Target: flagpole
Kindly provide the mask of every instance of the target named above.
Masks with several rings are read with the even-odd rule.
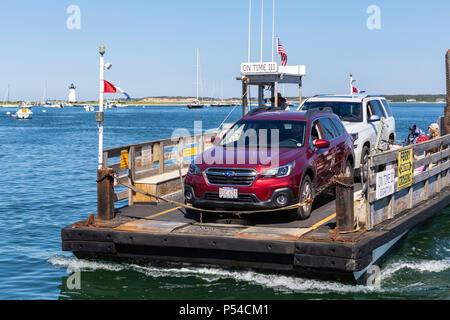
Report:
[[[351,71],[350,76],[350,93],[353,97],[353,74]]]
[[[261,0],[261,31],[260,48],[260,62],[263,62],[263,32],[264,8],[264,0]]]
[[[275,32],[275,0],[273,0],[273,11],[272,28],[272,62],[274,62],[274,50]]]
[[[101,45],[99,49],[100,57],[100,66],[99,79],[100,77],[99,86],[99,110],[96,119],[98,123],[99,135],[99,142],[98,167],[100,170],[103,166],[103,131],[104,109],[104,68],[105,64],[104,62],[105,46]]]
[[[278,71],[278,53],[279,39],[277,35],[276,40],[276,48],[277,48],[275,57],[276,59],[276,63],[277,73]]]
[[[248,62],[250,62],[251,54],[251,22],[252,4],[252,0],[249,0],[249,16],[248,33]]]

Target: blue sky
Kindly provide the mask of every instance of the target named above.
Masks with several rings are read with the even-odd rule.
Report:
[[[216,96],[239,96],[241,88],[235,77],[239,75],[240,63],[247,60],[248,0],[209,1],[205,0],[125,1],[82,0],[60,1],[10,1],[0,0],[0,13],[1,46],[0,53],[0,100],[3,100],[9,82],[11,86],[11,99],[41,99],[46,81],[48,98],[66,99],[70,82],[77,84],[79,99],[96,99],[98,89],[98,45],[104,43],[107,48],[106,58],[114,67],[106,72],[105,78],[123,88],[133,97],[168,95],[195,95],[196,48],[200,48],[201,74],[201,95],[212,95],[214,90]],[[304,95],[348,92],[348,73],[353,72],[359,88],[371,93],[394,94],[445,93],[444,54],[450,47],[450,19],[446,16],[450,10],[450,2],[442,0],[417,1],[347,0],[319,0],[315,1],[297,0],[276,0],[276,30],[288,55],[288,64],[304,64],[307,68],[307,76],[304,80]],[[272,0],[264,0],[264,60],[271,61]],[[260,0],[253,0],[252,47],[252,60],[259,61],[260,41]],[[65,24],[70,15],[65,12],[69,5],[78,5],[81,10],[81,30],[69,30]],[[370,4],[381,8],[381,30],[370,30],[365,26],[369,15],[365,12]],[[297,94],[295,86],[285,88],[286,95]]]

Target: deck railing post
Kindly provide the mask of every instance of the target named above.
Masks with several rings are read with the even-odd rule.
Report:
[[[448,50],[446,54],[446,85],[447,91],[446,96],[447,104],[444,113],[445,134],[449,134],[450,132],[450,50]]]
[[[113,175],[114,171],[110,168],[102,168],[97,170],[97,217],[102,220],[110,220],[114,218],[114,180]]]
[[[336,228],[338,232],[348,232],[354,230],[354,191],[353,182],[351,178],[347,176],[341,176],[337,178],[336,191]]]
[[[159,174],[163,174],[165,169],[165,165],[164,148],[164,141],[161,141],[159,144],[159,151],[158,149],[159,155],[158,154],[159,161]]]

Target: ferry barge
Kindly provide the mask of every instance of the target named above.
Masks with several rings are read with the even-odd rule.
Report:
[[[450,204],[449,170],[450,166],[450,107],[448,103],[442,120],[443,136],[423,143],[390,151],[371,154],[369,158],[367,183],[356,185],[345,177],[335,180],[335,196],[324,194],[315,199],[311,216],[305,220],[295,219],[286,212],[257,213],[237,216],[232,213],[200,214],[199,222],[185,217],[183,180],[193,155],[201,153],[211,146],[211,141],[221,132],[213,132],[175,139],[160,140],[103,150],[102,165],[97,174],[98,190],[98,206],[97,215],[92,214],[85,220],[74,223],[62,229],[62,248],[82,259],[104,259],[123,262],[208,265],[232,268],[249,268],[274,272],[286,272],[323,278],[361,280],[373,264],[377,261],[408,232]],[[264,88],[270,86],[272,97],[277,97],[279,83],[297,84],[301,103],[302,78],[306,74],[303,66],[275,67],[269,63],[253,73],[253,64],[242,64],[242,102],[243,116],[249,112],[248,87],[253,85],[258,87],[259,107],[264,108]],[[450,101],[450,50],[447,54],[447,96]],[[414,160],[413,154],[426,154],[422,159]],[[422,172],[414,175],[414,168],[426,167]],[[126,201],[126,205],[114,205]]]

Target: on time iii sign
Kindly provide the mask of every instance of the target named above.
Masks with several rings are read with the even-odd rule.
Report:
[[[277,64],[273,62],[264,62],[260,63],[242,63],[241,66],[241,73],[244,74],[249,74],[268,73],[275,73],[278,71],[277,68]]]

